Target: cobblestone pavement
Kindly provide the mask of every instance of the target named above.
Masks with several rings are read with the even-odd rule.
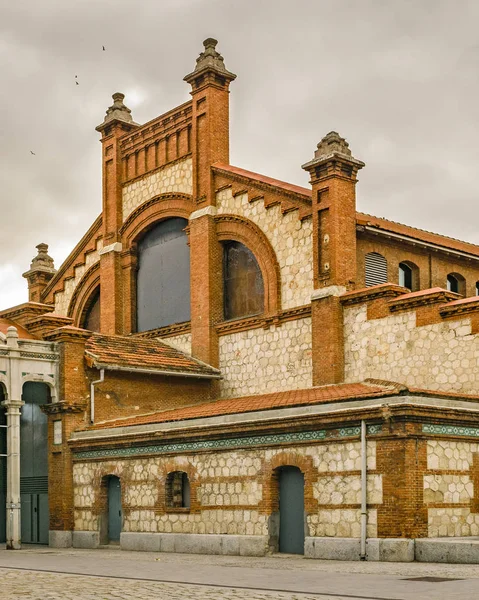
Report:
[[[19,570],[0,569],[0,600],[28,600],[178,600],[188,598],[200,600],[310,600],[317,598],[324,600],[341,600],[340,596],[322,596],[254,590],[245,590],[234,588],[215,587],[128,580],[116,578],[105,578]]]
[[[0,549],[0,600],[176,600],[180,599],[205,600],[479,600],[479,566],[454,564],[354,562],[312,560],[292,555],[280,555],[265,557],[186,555],[122,551],[118,548],[107,547],[99,550],[61,549],[27,546],[21,550],[9,551]]]

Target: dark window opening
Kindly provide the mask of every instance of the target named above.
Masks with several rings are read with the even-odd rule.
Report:
[[[82,328],[91,331],[96,332],[100,332],[100,288],[98,287],[96,291],[92,294],[91,298],[88,302],[83,321]]]
[[[185,229],[188,223],[184,218],[172,218],[161,222],[148,231],[138,244],[137,303],[137,331],[144,331],[190,320],[190,258]]]
[[[166,506],[169,508],[190,508],[190,484],[187,473],[180,471],[174,471],[176,472],[169,473],[166,480]]]
[[[224,272],[224,316],[226,320],[261,314],[264,310],[264,285],[261,270],[253,253],[245,246],[238,242],[232,241],[224,244],[223,268]]]
[[[465,295],[466,282],[463,276],[457,273],[451,273],[447,275],[447,290],[453,292]]]
[[[475,290],[476,296],[479,296],[479,281],[477,281],[475,285]]]
[[[409,262],[401,262],[399,265],[399,284],[403,287],[407,288],[412,291],[418,291],[420,287],[419,282],[419,270],[417,266],[413,263]]]

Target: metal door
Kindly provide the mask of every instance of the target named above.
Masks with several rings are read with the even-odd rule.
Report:
[[[119,541],[122,525],[121,491],[121,486],[119,478],[115,476],[110,476],[108,483],[108,521],[109,541]]]
[[[21,538],[23,543],[48,544],[49,517],[48,498],[48,473],[47,416],[40,410],[41,405],[48,403],[49,399],[49,389],[46,384],[38,383],[25,383],[22,398],[25,403],[21,410],[20,431],[20,481],[21,503]]]
[[[285,553],[304,554],[304,476],[298,467],[288,467],[280,468],[279,477],[279,494],[280,522],[279,551]]]

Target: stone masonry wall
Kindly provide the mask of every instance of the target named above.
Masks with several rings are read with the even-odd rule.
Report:
[[[78,284],[85,273],[90,267],[99,261],[99,252],[103,247],[103,241],[99,240],[96,245],[96,250],[93,252],[89,252],[86,256],[85,264],[75,267],[74,273],[74,277],[64,281],[64,290],[55,293],[55,306],[54,313],[63,316],[68,316],[68,309],[74,292]]]
[[[181,351],[191,355],[191,351],[192,337],[190,333],[179,334],[179,335],[162,338],[156,338],[159,340]]]
[[[475,469],[473,455],[479,453],[479,443],[464,441],[430,440],[427,444],[427,464],[428,470],[433,472],[424,475],[424,501],[426,505],[433,505],[428,508],[428,537],[479,536],[479,512],[473,511],[473,500],[479,491],[474,489],[474,473]]]
[[[282,215],[279,204],[266,209],[262,200],[249,203],[247,193],[233,197],[231,189],[227,188],[217,193],[217,206],[218,214],[235,214],[251,220],[263,231],[274,249],[279,264],[281,275],[282,309],[292,308],[310,303],[313,286],[312,231],[312,220],[299,220],[297,210]]]
[[[99,530],[100,481],[109,474],[117,475],[121,479],[124,522],[122,531],[258,535],[268,535],[268,521],[271,509],[265,501],[272,484],[272,463],[285,450],[281,447],[272,449],[257,448],[173,456],[158,456],[150,458],[113,459],[96,462],[79,462],[74,465],[73,475],[75,512],[75,530]],[[305,473],[305,490],[313,486],[313,505],[307,508],[307,524],[311,536],[359,537],[360,527],[359,489],[360,441],[344,441],[297,447],[288,447],[288,456],[295,455],[313,465]],[[175,470],[187,470],[191,483],[192,511],[166,509],[164,504],[166,475]],[[382,475],[372,472],[368,480],[370,488],[368,502],[372,504],[382,504]],[[374,507],[369,510],[368,536],[377,537],[377,512]],[[368,469],[374,471],[376,467],[376,441],[368,441]]]
[[[416,327],[416,313],[412,311],[377,319],[367,320],[367,307],[363,305],[344,309],[345,367],[345,381],[350,382],[373,378],[396,381],[415,388],[472,394],[479,394],[479,335],[472,335],[470,319],[449,320],[440,323]]]
[[[221,397],[234,397],[305,388],[310,386],[312,381],[311,318],[305,318],[283,323],[280,327],[272,326],[269,330],[253,329],[221,336],[219,340],[220,369],[224,378],[220,381]]]
[[[175,192],[188,194],[192,193],[192,159],[185,159],[166,166],[154,172],[153,174],[145,176],[130,184],[124,186],[123,191],[123,221],[138,207],[143,203],[161,194]]]

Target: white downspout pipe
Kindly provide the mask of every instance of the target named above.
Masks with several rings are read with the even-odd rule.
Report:
[[[103,382],[104,380],[104,376],[105,370],[101,368],[100,373],[100,379],[91,382],[90,391],[90,419],[91,423],[94,423],[95,409],[95,385]]]
[[[367,454],[366,431],[366,423],[363,419],[361,422],[361,510],[360,553],[360,560],[364,561],[367,560],[366,544],[367,534]]]

